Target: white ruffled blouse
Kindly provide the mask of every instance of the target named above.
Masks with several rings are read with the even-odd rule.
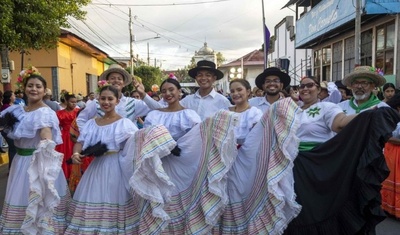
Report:
[[[62,144],[61,132],[59,126],[59,121],[55,112],[51,108],[47,107],[42,107],[36,110],[28,112],[25,111],[22,106],[18,105],[13,105],[8,108],[4,110],[0,113],[0,116],[4,116],[8,112],[12,113],[19,121],[15,124],[13,130],[7,130],[8,137],[14,140],[15,147],[26,149],[35,149],[38,145],[41,140],[40,135],[40,129],[47,127],[51,127],[53,141],[57,144]]]
[[[237,114],[240,116],[239,121],[239,123],[234,129],[235,136],[238,144],[242,144],[248,134],[254,126],[261,118],[263,114],[261,110],[258,108],[253,106],[250,108],[243,112]]]
[[[83,150],[90,146],[95,144],[100,141],[105,144],[106,144],[109,151],[120,151],[123,147],[124,142],[135,133],[138,129],[133,123],[132,121],[126,118],[122,118],[112,123],[107,125],[101,126],[96,123],[95,119],[91,119],[87,121],[83,128],[80,132],[80,136],[78,138],[78,142],[83,143]]]
[[[192,127],[201,122],[201,118],[194,110],[190,109],[184,109],[179,111],[173,112],[166,112],[158,110],[154,110],[148,113],[145,119],[144,127],[148,127],[153,125],[162,124],[167,128],[174,140],[178,139],[188,132]]]

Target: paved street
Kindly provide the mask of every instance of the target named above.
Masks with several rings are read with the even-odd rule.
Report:
[[[400,233],[400,221],[391,218],[387,218],[387,219],[377,226],[377,235],[399,235]],[[0,212],[2,210],[5,195],[7,180],[8,165],[6,164],[0,166]]]

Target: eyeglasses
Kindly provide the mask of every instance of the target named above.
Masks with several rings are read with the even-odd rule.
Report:
[[[368,88],[369,86],[372,82],[355,82],[351,83],[352,88],[353,87],[357,87],[361,86],[363,88]]]
[[[264,83],[266,84],[270,84],[274,83],[275,84],[279,84],[281,81],[278,79],[274,79],[276,80],[265,80]]]
[[[308,83],[302,84],[299,85],[299,89],[303,89],[306,88],[310,89],[314,87],[314,86],[318,87],[318,85],[312,82]]]

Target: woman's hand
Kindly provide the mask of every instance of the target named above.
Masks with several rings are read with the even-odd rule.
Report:
[[[142,100],[145,97],[146,95],[145,89],[143,84],[138,82],[135,78],[133,81],[133,85],[138,92]]]
[[[82,155],[81,155],[77,152],[76,152],[71,156],[72,162],[72,163],[77,164],[81,164],[82,162],[81,157],[82,159]]]

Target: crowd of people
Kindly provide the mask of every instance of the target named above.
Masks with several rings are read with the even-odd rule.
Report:
[[[44,78],[34,68],[20,72],[23,91],[4,91],[0,116],[2,134],[9,147],[10,167],[4,206],[0,218],[0,234],[230,234],[374,234],[376,225],[388,214],[400,219],[400,164],[400,94],[396,94],[396,88],[371,66],[358,66],[341,81],[331,82],[321,81],[311,76],[302,77],[298,86],[291,86],[291,76],[275,67],[267,68],[256,77],[254,90],[246,79],[234,79],[229,84],[229,99],[215,90],[213,84],[224,76],[212,61],[202,60],[187,73],[196,80],[199,87],[194,94],[184,95],[179,81],[171,76],[160,83],[160,95],[146,93],[144,86],[119,65],[112,65],[100,75],[99,89],[86,97],[63,91],[59,102],[55,102]],[[123,92],[125,87],[132,83],[135,91]],[[382,97],[374,92],[382,86]]]

